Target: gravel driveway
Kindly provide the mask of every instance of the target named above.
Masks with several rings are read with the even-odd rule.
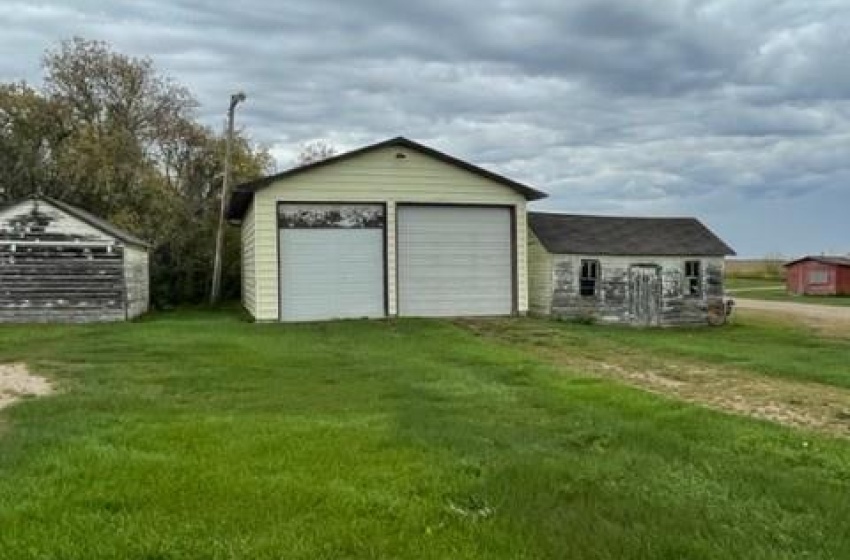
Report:
[[[845,323],[850,326],[850,307],[835,306],[789,302],[759,300],[735,297],[735,307],[739,309],[781,313],[787,315],[792,315],[812,322],[825,323]]]

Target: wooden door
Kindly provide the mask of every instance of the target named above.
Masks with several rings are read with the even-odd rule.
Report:
[[[656,266],[646,265],[635,265],[630,268],[630,281],[629,285],[631,318],[633,324],[641,326],[656,326],[660,324],[662,287],[660,268]]]

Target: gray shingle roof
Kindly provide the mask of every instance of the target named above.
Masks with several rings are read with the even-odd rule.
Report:
[[[598,216],[529,212],[529,225],[536,236],[550,253],[559,254],[612,255],[635,256],[723,256],[736,254],[733,250],[698,220],[694,218],[654,218]]]

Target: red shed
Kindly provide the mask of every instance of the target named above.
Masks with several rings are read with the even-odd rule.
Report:
[[[806,256],[785,264],[787,271],[787,288],[789,292],[798,295],[850,295],[850,257],[824,256]]]

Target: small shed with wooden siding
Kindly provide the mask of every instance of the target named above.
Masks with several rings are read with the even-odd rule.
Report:
[[[540,191],[406,138],[395,138],[238,186],[229,203],[228,220],[242,229],[243,305],[257,321],[303,321],[348,318],[405,316],[432,317],[524,314],[528,309],[526,262],[526,202],[546,196]]]
[[[536,314],[566,318],[584,318],[601,322],[644,326],[703,325],[725,317],[723,278],[724,257],[735,252],[699,221],[692,218],[645,218],[579,215],[533,212],[529,214],[529,233],[528,237],[530,310]]]
[[[850,257],[838,256],[806,256],[784,264],[786,271],[786,284],[789,292],[796,295],[821,295],[825,296],[850,295]]]
[[[0,208],[0,322],[99,322],[128,320],[145,313],[149,305],[149,246],[146,242],[83,210],[52,198],[37,196]]]

